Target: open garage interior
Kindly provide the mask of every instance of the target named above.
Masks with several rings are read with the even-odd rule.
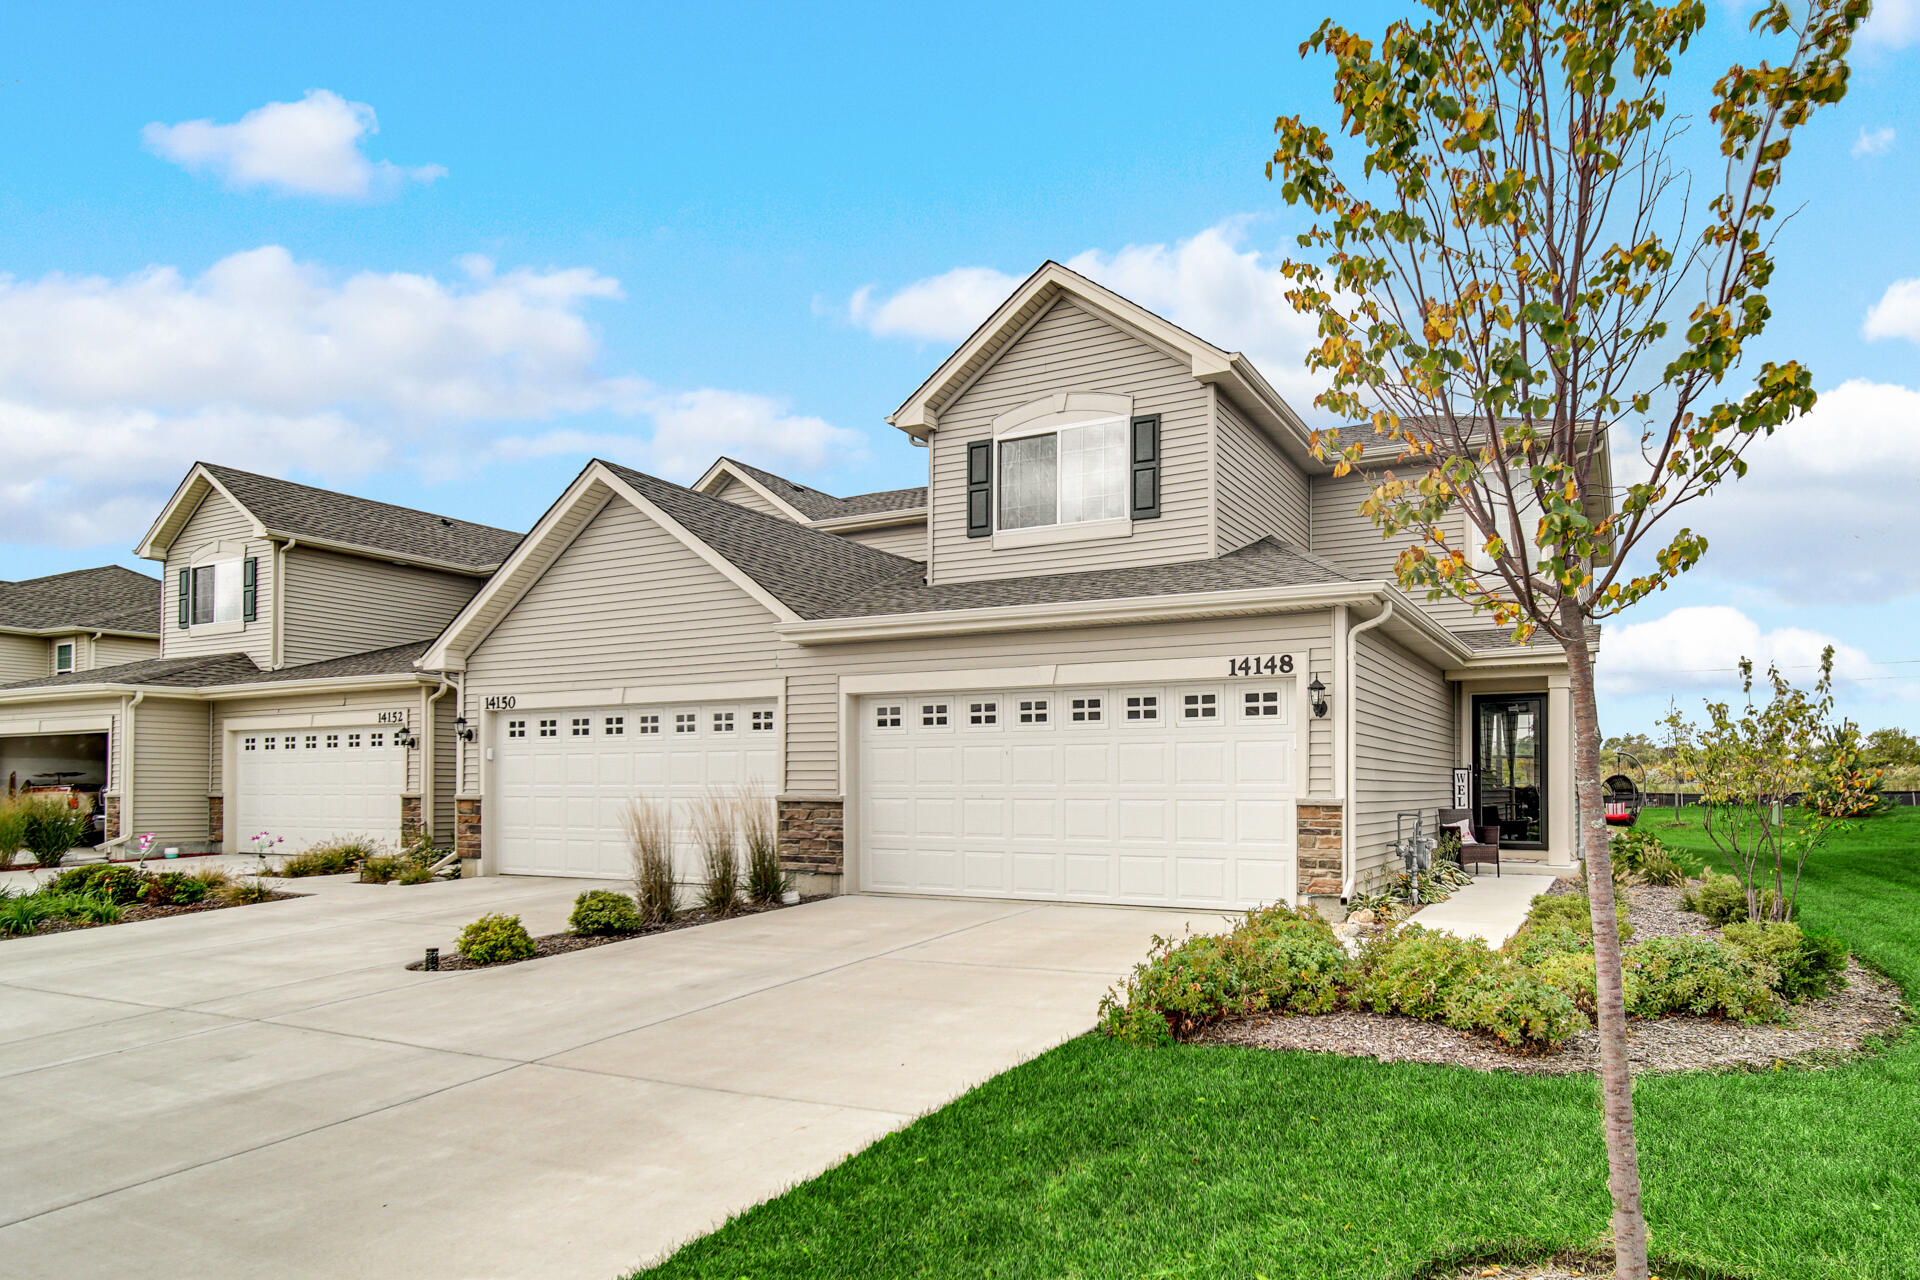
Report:
[[[871,696],[861,703],[857,878],[861,890],[1170,906],[1245,907],[1295,897],[1297,691],[1291,678],[1226,685],[1154,685]]]
[[[67,788],[87,796],[95,811],[95,839],[103,832],[98,798],[108,782],[109,739],[106,732],[86,733],[51,733],[0,737],[0,782],[5,788],[0,794],[8,798],[28,789]]]

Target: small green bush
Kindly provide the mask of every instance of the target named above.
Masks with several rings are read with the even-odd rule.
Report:
[[[1537,980],[1561,992],[1569,998],[1577,1009],[1590,1018],[1595,1016],[1597,1011],[1596,984],[1596,963],[1594,954],[1590,951],[1564,952],[1546,956],[1532,965],[1532,972]],[[1634,980],[1631,974],[1626,974],[1627,1006],[1632,1006]]]
[[[78,805],[72,803],[73,797],[58,793],[41,793],[21,797],[17,802],[25,808],[24,845],[42,868],[59,867],[67,854],[92,832],[92,805],[82,797]]]
[[[1682,895],[1681,908],[1701,915],[1717,926],[1747,920],[1749,913],[1745,892],[1739,880],[1731,875],[1708,872],[1699,884],[1690,888]],[[1773,890],[1769,886],[1760,891],[1760,907],[1763,917],[1771,914],[1775,898]]]
[[[1776,974],[1772,989],[1782,998],[1794,1003],[1824,997],[1845,986],[1846,944],[1831,935],[1806,933],[1794,922],[1760,923],[1738,921],[1723,926],[1724,942],[1756,963],[1770,967]]]
[[[1672,1014],[1725,1017],[1744,1022],[1767,1021],[1778,1014],[1773,988],[1778,979],[1773,968],[1707,936],[1656,937],[1626,950],[1623,957],[1625,970],[1632,976],[1627,1012],[1636,1017],[1655,1018]]]
[[[414,885],[432,882],[436,878],[427,863],[409,861],[394,878],[395,882],[402,885]]]
[[[609,936],[635,933],[643,929],[643,922],[634,900],[625,894],[608,890],[592,890],[579,894],[569,920],[569,928],[574,933],[587,936]]]
[[[52,903],[48,896],[40,893],[0,896],[0,936],[24,936],[36,932],[41,923],[53,917]]]
[[[1563,990],[1520,964],[1499,961],[1482,968],[1446,998],[1444,1019],[1448,1026],[1491,1034],[1511,1047],[1535,1051],[1556,1047],[1589,1025],[1587,1017],[1577,1008],[1574,1000]]]
[[[531,958],[538,948],[517,915],[488,913],[465,926],[457,943],[458,952],[465,959],[476,964],[492,964]]]
[[[49,895],[53,905],[54,915],[58,918],[84,924],[104,925],[118,923],[123,916],[124,908],[112,899],[88,894]]]
[[[1584,894],[1565,894],[1561,895],[1539,895],[1534,898],[1523,927],[1561,925],[1575,929],[1589,939],[1593,936],[1590,898]],[[1616,914],[1619,938],[1624,942],[1632,936],[1632,928],[1628,921],[1628,910],[1625,900],[1616,900]]]
[[[1501,952],[1515,962],[1527,966],[1534,966],[1551,957],[1569,953],[1592,953],[1592,934],[1559,921],[1535,925],[1525,925],[1501,947]]]
[[[312,846],[284,860],[275,874],[285,878],[296,878],[309,876],[343,874],[353,871],[363,860],[382,854],[382,846],[366,839],[343,839]]]
[[[1460,939],[1451,934],[1427,931],[1416,925],[1403,929],[1399,934],[1373,941],[1363,947],[1359,960],[1360,973],[1350,997],[1356,1006],[1378,1013],[1399,1013],[1428,1021],[1442,1017],[1451,994],[1500,961],[1481,939]]]
[[[181,872],[169,871],[150,876],[144,891],[145,900],[151,907],[196,905],[205,899],[214,887],[206,877]]]
[[[273,900],[276,892],[266,877],[248,876],[230,882],[214,891],[221,902],[230,905],[245,905]]]
[[[44,891],[55,894],[85,894],[110,900],[122,906],[141,900],[148,878],[135,867],[102,863],[66,869],[47,883]]]
[[[1312,911],[1296,911],[1278,904],[1247,913],[1227,934],[1193,935],[1177,941],[1155,937],[1153,953],[1136,967],[1122,990],[1110,990],[1100,1005],[1100,1027],[1107,1034],[1135,1044],[1165,1044],[1184,1037],[1228,1015],[1260,1012],[1325,1013],[1336,1007],[1352,964],[1328,923]]]
[[[393,881],[405,868],[405,861],[398,855],[382,854],[368,857],[361,861],[358,878],[359,882],[383,884]]]

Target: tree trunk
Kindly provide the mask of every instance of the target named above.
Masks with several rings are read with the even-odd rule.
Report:
[[[1617,930],[1611,860],[1598,772],[1600,735],[1592,664],[1584,630],[1584,618],[1571,600],[1561,608],[1562,631],[1571,638],[1567,645],[1573,724],[1575,786],[1579,795],[1578,837],[1586,865],[1596,958],[1596,1000],[1601,1062],[1600,1081],[1602,1091],[1617,1280],[1649,1280],[1647,1229],[1642,1209],[1632,1091],[1632,1073],[1628,1055],[1620,941]]]

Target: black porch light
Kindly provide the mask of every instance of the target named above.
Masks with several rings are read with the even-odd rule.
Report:
[[[1316,719],[1326,717],[1329,707],[1327,695],[1327,687],[1316,675],[1307,687],[1310,699],[1310,706]]]
[[[457,738],[463,741],[471,743],[477,736],[477,731],[469,726],[467,719],[463,716],[457,716],[454,722],[454,731]]]

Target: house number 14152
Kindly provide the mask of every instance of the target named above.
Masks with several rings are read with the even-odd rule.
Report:
[[[1242,677],[1291,673],[1294,668],[1292,655],[1267,655],[1263,656],[1247,656],[1228,659],[1228,675]]]

